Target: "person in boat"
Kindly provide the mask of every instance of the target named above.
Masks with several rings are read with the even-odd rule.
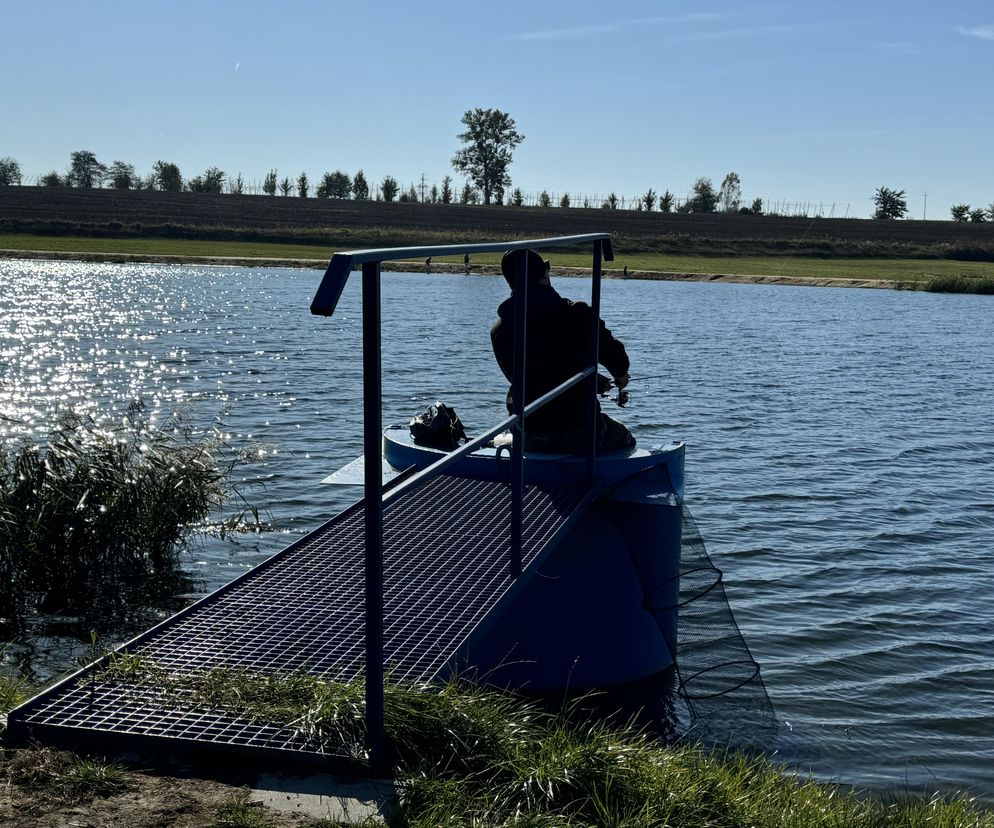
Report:
[[[507,381],[513,381],[514,344],[515,270],[527,260],[528,281],[525,380],[527,405],[587,367],[589,363],[589,343],[592,309],[585,303],[572,301],[560,296],[552,286],[549,275],[549,262],[531,249],[506,252],[501,261],[501,270],[512,290],[512,296],[498,307],[498,320],[491,328],[491,340],[497,361]],[[587,435],[588,393],[586,383],[580,382],[527,417],[525,448],[532,451],[579,454],[585,453],[589,444]],[[612,379],[598,375],[598,393],[604,393],[613,385],[622,390],[629,382],[629,359],[623,343],[611,334],[603,320],[599,320],[599,362],[610,372]],[[635,447],[635,438],[624,424],[602,412],[598,403],[596,444],[598,453]],[[511,390],[506,396],[508,412],[512,410]]]

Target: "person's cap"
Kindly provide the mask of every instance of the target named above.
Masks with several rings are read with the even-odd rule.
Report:
[[[503,256],[501,262],[501,272],[508,283],[513,289],[515,282],[515,274],[517,267],[523,266],[527,257],[528,280],[531,285],[546,276],[550,267],[549,261],[543,259],[534,249],[507,251]]]

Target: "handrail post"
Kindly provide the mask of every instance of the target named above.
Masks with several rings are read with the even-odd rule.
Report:
[[[528,256],[516,257],[519,263],[515,270],[514,300],[514,359],[512,385],[512,412],[518,419],[512,430],[511,469],[511,509],[509,573],[512,578],[517,578],[521,572],[522,550],[522,516],[524,476],[524,466],[523,447],[525,435],[525,385],[527,334]]]
[[[383,518],[382,495],[382,413],[380,261],[362,263],[363,386],[365,535],[365,622],[366,656],[365,672],[366,742],[370,763],[375,766],[381,759],[384,745],[383,616],[383,573],[382,536]]]
[[[594,480],[598,417],[597,391],[598,381],[597,367],[599,363],[600,302],[602,267],[602,240],[596,240],[593,245],[593,257],[591,303],[591,326],[589,348],[591,363],[595,369],[588,381],[588,390],[587,434],[590,438],[587,455],[586,468],[587,482],[592,485]]]

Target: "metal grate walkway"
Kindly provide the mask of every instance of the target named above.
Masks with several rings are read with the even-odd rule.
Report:
[[[179,676],[226,666],[256,673],[301,672],[336,682],[361,678],[364,662],[364,510],[360,502],[243,576],[130,643],[126,649]],[[384,514],[384,645],[386,674],[391,682],[432,680],[487,613],[494,609],[514,582],[508,576],[510,489],[503,484],[441,476],[390,503]],[[243,719],[225,712],[186,705],[147,686],[111,682],[101,675],[100,661],[10,713],[11,735],[74,742],[120,737],[144,739],[151,737],[301,753],[318,751],[296,729]],[[571,514],[578,512],[589,491],[582,483],[550,489],[525,486],[522,582],[544,550],[550,549]]]

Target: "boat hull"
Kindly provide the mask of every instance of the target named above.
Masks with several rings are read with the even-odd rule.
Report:
[[[509,600],[483,620],[448,664],[446,673],[463,675],[494,686],[539,693],[562,690],[579,691],[631,684],[663,673],[675,665],[680,554],[684,445],[675,444],[656,451],[632,451],[598,457],[594,497],[510,595]],[[530,453],[526,458],[526,481],[541,485],[543,480],[582,479],[585,469],[583,459]],[[426,467],[444,453],[413,445],[403,430],[391,428],[384,437],[385,458],[395,467]],[[498,458],[493,449],[485,449],[453,467],[451,474],[479,479],[500,479],[509,465],[506,453]]]

